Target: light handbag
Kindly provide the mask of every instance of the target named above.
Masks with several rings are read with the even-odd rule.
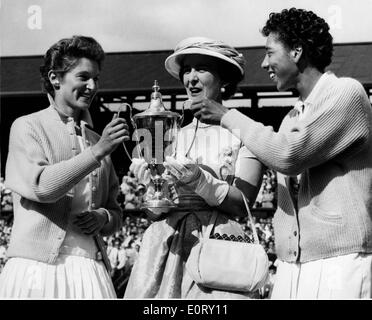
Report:
[[[257,233],[247,201],[243,193],[242,194],[249,220],[252,226],[254,242],[252,243],[222,240],[210,238],[211,232],[215,224],[218,214],[215,212],[203,236],[200,240],[192,249],[189,257],[186,263],[186,269],[194,281],[199,285],[209,288],[227,291],[240,292],[253,292],[259,289],[266,283],[268,276],[269,260],[264,248],[260,245]]]

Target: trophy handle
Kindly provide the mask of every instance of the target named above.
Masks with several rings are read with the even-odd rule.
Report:
[[[127,103],[121,103],[118,110],[116,114],[116,118],[118,118],[123,110],[121,109],[125,106],[129,108],[129,112],[130,118],[131,123],[134,129],[134,131],[136,135],[137,141],[139,141],[138,138],[137,127],[135,122],[133,118],[133,109],[131,105]],[[122,143],[126,154],[128,158],[132,161],[132,158],[129,153],[124,142]],[[142,154],[141,150],[138,145],[137,143],[136,145],[138,149],[140,158],[142,158]]]

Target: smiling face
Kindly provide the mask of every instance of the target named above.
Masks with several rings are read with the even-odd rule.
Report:
[[[191,54],[193,55],[186,55],[183,60],[181,73],[183,84],[186,90],[189,99],[195,100],[199,100],[206,98],[221,102],[221,88],[223,83],[218,73],[218,62],[214,58],[203,55]]]
[[[58,107],[62,109],[63,112],[70,116],[77,117],[83,109],[88,109],[98,89],[99,66],[98,63],[87,58],[79,58],[75,66],[70,70],[61,76],[59,77],[60,87],[55,90],[55,101]]]
[[[296,88],[298,83],[299,70],[296,63],[299,59],[295,50],[291,50],[280,41],[276,33],[270,33],[267,38],[266,47],[266,52],[265,57],[261,65],[269,74],[270,79],[275,82],[277,87],[278,91],[285,91],[289,89]]]

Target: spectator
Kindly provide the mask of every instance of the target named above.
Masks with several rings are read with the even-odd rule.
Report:
[[[1,261],[5,261],[6,259],[6,251],[7,247],[6,246],[6,242],[2,239],[0,239],[0,257]]]
[[[117,266],[119,262],[118,259],[118,255],[120,244],[120,240],[117,238],[116,238],[113,245],[108,251],[108,257],[110,261],[111,267],[112,268],[111,275],[112,276],[115,274]]]
[[[0,177],[0,191],[2,196],[4,190],[5,190],[4,178],[2,177]]]
[[[118,270],[122,270],[124,271],[128,261],[128,258],[126,249],[124,243],[121,243],[118,253],[118,263],[117,268]]]
[[[1,208],[1,210],[2,214],[6,214],[12,212],[13,212],[13,201],[12,194],[11,190],[5,188],[2,193]]]

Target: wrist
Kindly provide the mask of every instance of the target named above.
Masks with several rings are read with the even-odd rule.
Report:
[[[235,121],[235,117],[239,116],[236,114],[238,111],[234,109],[226,109],[228,110],[224,110],[223,114],[221,117],[220,121],[220,125],[224,128],[229,129],[229,128]]]
[[[216,178],[210,173],[206,171],[201,169],[201,175],[195,188],[195,192],[200,196],[211,206],[219,206],[224,200],[228,193],[229,189],[229,184],[225,181]]]
[[[105,156],[104,152],[97,146],[97,144],[91,147],[91,151],[96,159],[99,161],[101,161]]]

